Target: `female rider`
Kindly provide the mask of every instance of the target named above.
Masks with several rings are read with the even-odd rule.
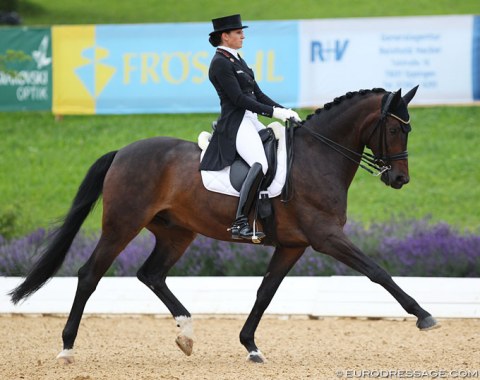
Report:
[[[291,118],[300,121],[298,114],[293,110],[284,108],[264,94],[260,89],[255,79],[253,71],[246,63],[238,53],[238,49],[242,48],[244,37],[243,29],[248,27],[242,24],[240,14],[212,19],[214,29],[210,34],[209,42],[217,49],[209,68],[209,78],[215,88],[220,99],[221,111],[217,124],[209,145],[200,165],[200,170],[220,170],[232,164],[237,153],[245,160],[250,167],[249,171],[240,191],[239,202],[235,220],[230,230],[234,239],[252,239],[253,231],[248,222],[248,215],[262,180],[268,169],[268,165],[261,140],[258,131],[265,127],[258,119],[257,114],[269,117],[274,117],[284,121]],[[257,231],[256,238],[260,240],[266,235]]]

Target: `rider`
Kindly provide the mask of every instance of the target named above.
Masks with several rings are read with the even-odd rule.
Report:
[[[301,120],[295,111],[284,108],[263,93],[255,80],[253,71],[238,53],[238,49],[242,48],[244,36],[243,29],[248,27],[242,24],[240,15],[236,14],[211,20],[214,29],[210,34],[209,42],[217,49],[209,67],[209,78],[215,88],[220,99],[221,113],[217,121],[217,125],[200,166],[200,170],[220,170],[232,164],[237,153],[246,161],[250,168],[244,183],[241,188],[236,218],[230,230],[234,239],[246,239],[251,240],[254,233],[248,222],[248,216],[262,180],[268,169],[268,165],[261,140],[258,131],[266,127],[257,119],[257,114],[269,117],[274,117],[284,121],[293,117],[297,122]],[[261,240],[265,235],[258,231],[257,238]]]

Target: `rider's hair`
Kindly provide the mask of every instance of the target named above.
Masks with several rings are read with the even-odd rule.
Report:
[[[221,41],[221,33],[214,33],[210,35],[209,40],[210,44],[214,47],[218,47],[220,45]]]

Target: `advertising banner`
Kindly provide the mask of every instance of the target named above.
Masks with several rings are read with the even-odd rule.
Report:
[[[52,70],[51,37],[50,28],[1,28],[0,33],[0,55],[4,64],[0,69],[0,111],[41,110],[50,110],[52,105]]]
[[[433,16],[431,17],[417,17],[321,20],[304,20],[300,22],[300,96],[298,107],[308,107],[321,104],[349,91],[379,87],[392,91],[402,88],[407,91],[419,83],[420,87],[414,100],[415,104],[449,104],[468,103],[472,101],[472,46],[473,16]]]
[[[56,114],[199,113],[220,111],[219,100],[208,78],[208,68],[216,49],[207,41],[212,27],[210,22],[155,24],[56,26],[49,28],[0,28],[0,57],[10,56],[7,68],[0,67],[0,111],[23,110],[52,110]],[[420,105],[467,104],[480,100],[480,16],[449,16],[331,19],[279,21],[243,21],[246,25],[244,47],[240,53],[253,69],[261,89],[274,100],[287,107],[318,107],[347,92],[381,87],[392,92],[401,88],[405,91],[419,84],[419,89],[413,102]]]
[[[480,16],[475,16],[473,26],[472,51],[472,87],[473,97],[475,101],[480,101]]]
[[[208,69],[215,50],[208,42],[208,35],[212,28],[210,23],[183,23],[178,24],[124,25],[72,26],[56,26],[52,28],[53,42],[53,58],[55,62],[53,112],[57,114],[166,113],[218,112],[220,108],[218,97],[208,78]],[[264,92],[286,106],[295,106],[298,98],[298,21],[284,22],[250,22],[245,30],[246,40],[240,53],[254,69],[257,81]]]

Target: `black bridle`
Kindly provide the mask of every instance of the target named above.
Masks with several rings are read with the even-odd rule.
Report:
[[[408,158],[408,151],[406,150],[400,153],[392,155],[388,155],[388,149],[386,133],[386,120],[389,115],[402,123],[402,131],[407,134],[411,129],[409,124],[410,120],[404,120],[392,113],[388,112],[390,105],[395,93],[391,92],[388,95],[382,109],[380,117],[367,140],[367,145],[376,130],[380,129],[379,138],[379,155],[374,155],[367,152],[358,153],[338,143],[307,127],[302,126],[305,130],[309,132],[312,136],[351,161],[356,163],[363,169],[375,176],[381,175],[391,169],[390,162],[398,160],[404,160]],[[289,120],[290,123],[299,124],[292,120]]]

